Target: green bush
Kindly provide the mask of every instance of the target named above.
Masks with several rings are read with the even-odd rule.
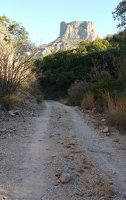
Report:
[[[99,94],[104,94],[106,90],[107,91],[108,91],[110,92],[116,89],[117,89],[117,81],[108,74],[106,74],[102,79],[98,79],[97,82],[94,83],[92,87],[92,91],[93,93],[98,95]]]

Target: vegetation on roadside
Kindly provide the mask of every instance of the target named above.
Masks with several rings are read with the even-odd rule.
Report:
[[[0,16],[0,91],[0,104],[4,104],[9,109],[11,102],[15,101],[14,95],[20,86],[24,90],[29,90],[36,98],[39,103],[43,100],[43,95],[39,89],[39,84],[43,88],[51,88],[50,92],[54,98],[56,94],[58,99],[65,98],[65,103],[72,105],[76,105],[80,106],[84,109],[91,109],[95,107],[97,111],[101,112],[105,111],[108,115],[108,119],[109,123],[122,129],[126,129],[126,62],[126,1],[122,0],[113,13],[113,18],[119,20],[118,28],[125,29],[114,35],[108,35],[103,39],[97,39],[94,41],[81,41],[78,48],[70,50],[61,50],[57,52],[52,52],[52,54],[42,58],[40,57],[36,59],[35,55],[37,51],[35,46],[30,41],[28,37],[28,33],[22,25],[14,21],[9,19],[5,16]],[[55,91],[52,89],[55,88]],[[20,103],[21,97],[19,101]]]
[[[20,95],[18,97],[17,92],[20,86],[24,91],[24,86],[25,84],[25,88],[27,84],[27,88],[31,86],[32,90],[33,90],[32,86],[37,84],[37,85],[36,89],[38,87],[37,80],[33,74],[32,70],[36,53],[37,51],[35,47],[30,41],[28,37],[28,34],[24,27],[20,24],[15,21],[11,20],[5,16],[0,16],[0,104],[1,104],[8,109],[17,102],[19,105],[22,99]]]
[[[108,35],[103,39],[97,39],[94,41],[81,41],[78,48],[70,50],[61,50],[57,52],[54,52],[50,55],[44,57],[36,59],[35,63],[36,69],[36,75],[39,81],[43,88],[52,85],[57,86],[59,91],[63,91],[63,95],[66,97],[65,102],[70,105],[76,105],[80,106],[84,109],[92,109],[94,106],[100,112],[105,111],[108,115],[109,123],[116,126],[126,129],[126,104],[124,103],[126,100],[126,42],[125,21],[125,17],[126,11],[125,9],[126,1],[122,1],[117,7],[113,13],[114,19],[118,19],[122,21],[118,25],[118,27],[123,27],[125,31],[120,31],[119,33],[112,35]],[[123,15],[121,11],[123,7]],[[112,106],[110,106],[110,101],[111,103]],[[120,103],[122,106],[121,108]]]

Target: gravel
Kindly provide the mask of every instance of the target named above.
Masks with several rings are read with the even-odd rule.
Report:
[[[93,123],[91,123],[92,118],[88,115],[80,111],[78,107],[73,108],[73,107],[66,106],[56,101],[44,101],[42,105],[35,104],[31,103],[31,109],[26,115],[24,110],[22,115],[17,115],[13,117],[9,116],[1,120],[0,130],[0,199],[5,198],[12,200],[36,200],[54,200],[58,199],[63,200],[93,200],[102,199],[107,200],[111,199],[118,200],[122,200],[126,199],[126,152],[125,147],[126,135],[121,135],[116,131],[112,131],[108,138],[104,133],[94,129]],[[60,181],[61,174],[67,174],[70,178],[70,180],[64,184]]]

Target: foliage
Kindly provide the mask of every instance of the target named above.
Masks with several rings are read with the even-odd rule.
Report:
[[[40,93],[36,95],[36,99],[38,103],[41,103],[43,101],[44,97],[45,96],[41,93]]]
[[[107,110],[111,123],[112,121],[119,127],[126,128],[126,123],[124,119],[126,118],[126,107],[123,102],[126,98],[122,99],[120,95],[125,96],[126,86],[126,59],[125,55],[126,51],[126,32],[122,31],[118,33],[113,35],[108,35],[103,39],[97,39],[93,41],[81,41],[78,48],[70,50],[61,50],[57,52],[52,52],[52,54],[35,60],[35,68],[36,76],[43,87],[48,87],[52,85],[61,91],[65,91],[65,94],[67,94],[66,102],[70,105],[78,106],[82,106],[82,108],[91,109],[96,105],[96,110],[99,106],[99,111]],[[113,13],[113,18],[119,20],[118,28],[122,28],[126,30],[126,1],[124,0],[119,3],[119,4]],[[108,98],[108,93],[111,94],[111,98]],[[110,108],[110,104],[113,109],[112,111]],[[122,109],[120,106],[123,106],[123,111]],[[121,117],[123,119],[121,122]],[[119,98],[118,100],[117,95]]]
[[[116,88],[117,90],[117,83],[116,79],[112,78],[109,74],[105,74],[103,78],[96,80],[98,81],[94,83],[91,89],[93,93],[94,93],[96,97],[101,96],[107,91],[111,92],[115,90]]]
[[[107,96],[108,112],[108,121],[109,125],[114,126],[115,126],[121,130],[126,130],[126,96],[124,92],[123,95],[121,95],[117,94],[113,96],[108,93]]]
[[[120,56],[120,49],[115,49],[115,47],[112,47],[109,41],[100,39],[95,41],[81,42],[79,47],[76,49],[64,51],[59,51],[50,55],[43,57],[45,58],[40,58],[35,61],[35,63],[36,69],[35,67],[36,74],[40,82],[43,87],[46,86],[50,84],[56,84],[61,87],[67,90],[70,86],[75,80],[90,81],[90,82],[98,80],[98,76],[103,76],[105,71],[111,73],[109,74],[115,73],[116,76],[118,66],[115,66],[113,60],[115,56],[118,57]]]
[[[112,13],[113,15],[113,17],[115,20],[118,19],[119,23],[117,26],[119,28],[124,28],[125,32],[126,30],[126,0],[122,0],[115,9],[116,10]]]
[[[33,62],[34,56],[36,52],[35,48],[31,45],[27,39],[28,39],[28,35],[24,28],[14,21],[9,20],[7,17],[3,16],[1,17],[0,18],[0,27],[2,31],[0,31],[0,101],[4,101],[4,97],[10,95],[12,95],[16,90],[19,85],[23,82],[27,80],[31,73],[31,69],[33,65]]]
[[[104,39],[97,39],[93,41],[81,41],[79,45],[79,49],[83,50],[84,52],[85,50],[85,53],[93,52],[104,51],[108,49],[109,48],[111,48],[111,45],[108,40]]]
[[[17,55],[17,50],[14,46],[13,42],[6,44],[6,41],[1,41],[0,44],[0,56],[1,54],[0,61],[0,82],[2,95],[5,95],[11,93],[16,90],[16,89],[20,83],[24,81],[30,74],[30,69],[32,65],[33,60],[32,62],[33,55],[26,55],[23,57]]]
[[[1,32],[4,36],[4,40],[6,41],[12,38],[18,42],[21,42],[25,44],[28,40],[28,33],[24,27],[22,26],[20,25],[22,24],[15,22],[17,21],[11,20],[4,15],[5,16],[0,16],[0,26],[6,27],[5,28],[7,32],[8,33],[6,33],[2,31],[0,31],[0,34]]]
[[[35,61],[35,66],[36,74],[42,86],[46,87],[49,85],[54,85],[58,86],[61,92],[63,88],[66,91],[67,97],[64,102],[69,105],[80,106],[85,109],[91,109],[96,106],[96,111],[100,112],[107,111],[109,124],[116,126],[122,129],[126,129],[126,108],[124,104],[126,98],[121,99],[121,94],[123,97],[126,90],[126,61],[125,54],[126,50],[125,39],[125,32],[120,32],[117,34],[111,35],[107,35],[105,39],[99,39],[95,41],[81,41],[81,42],[78,48],[72,50],[62,51],[56,52],[43,58],[40,58]],[[111,99],[108,98],[108,93],[111,94]]]
[[[72,84],[71,84],[70,88],[68,90],[67,103],[70,105],[76,106],[74,105],[80,106],[84,96],[88,90],[89,88],[89,86],[90,84],[86,82],[80,81],[76,81]]]
[[[119,59],[115,59],[116,65],[117,63],[119,67],[120,66],[118,74],[118,79],[117,80],[118,86],[118,90],[122,92],[124,92],[126,89],[126,60],[125,55],[122,55]]]
[[[105,51],[109,49],[110,47],[111,49],[111,46],[109,42],[107,40],[103,39],[102,40],[100,39],[96,39],[96,40],[89,43],[91,44],[87,46],[87,51],[90,52],[96,52]]]

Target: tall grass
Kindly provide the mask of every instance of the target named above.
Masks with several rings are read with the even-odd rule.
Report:
[[[83,99],[81,105],[82,108],[91,110],[95,105],[94,95],[92,93],[88,92],[88,94],[87,92]]]
[[[108,112],[108,121],[109,125],[115,126],[120,129],[123,130],[125,130],[126,128],[126,96],[125,94],[121,95],[120,95],[113,97],[108,93],[107,94],[106,98],[107,96]]]
[[[83,97],[86,93],[88,90],[90,84],[85,81],[75,81],[70,87],[68,90],[67,103],[69,104],[67,105],[80,106],[83,99]]]

